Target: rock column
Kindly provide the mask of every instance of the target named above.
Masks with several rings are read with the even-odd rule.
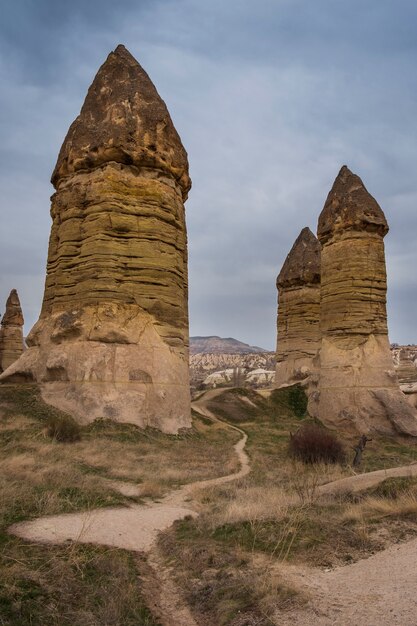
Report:
[[[18,359],[22,354],[24,349],[23,330],[24,320],[17,291],[13,288],[6,302],[6,309],[1,321],[0,334],[0,372],[4,371]]]
[[[56,192],[52,198],[51,214],[53,223],[50,237],[45,290],[40,318],[28,337],[29,349],[8,375],[8,380],[32,380],[42,383],[42,394],[46,401],[86,421],[101,417],[147,425],[172,433],[191,425],[188,362],[188,310],[187,243],[184,206],[191,184],[187,156],[165,105],[145,71],[123,46],[118,46],[101,67],[89,89],[80,114],[72,124],[62,146],[52,177]]]
[[[387,331],[386,300],[386,270],[383,238],[388,233],[388,226],[383,212],[374,198],[369,194],[360,178],[343,166],[327,198],[318,223],[318,238],[322,246],[321,261],[321,325],[320,375],[317,390],[311,389],[309,410],[324,423],[341,429],[364,433],[375,431],[390,434],[398,432],[417,436],[417,421],[415,413],[400,390],[393,365]]]
[[[320,347],[320,330],[319,326],[320,304],[320,244],[309,228],[304,228],[300,233],[285,261],[277,279],[278,297],[277,339],[275,387],[287,386],[307,379],[314,369],[313,362]]]

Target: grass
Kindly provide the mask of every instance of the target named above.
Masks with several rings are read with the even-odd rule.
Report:
[[[74,543],[63,546],[32,545],[8,534],[6,529],[13,523],[46,515],[89,510],[100,507],[128,505],[145,497],[158,498],[175,485],[234,471],[237,465],[232,446],[239,435],[221,425],[195,420],[193,430],[176,436],[169,436],[153,430],[141,430],[134,426],[101,420],[79,429],[80,440],[62,442],[48,436],[48,425],[68,419],[66,415],[43,403],[35,385],[0,386],[0,455],[2,459],[0,475],[0,626],[42,626],[71,624],[75,626],[125,626],[156,626],[157,622],[146,607],[141,595],[140,562],[127,551],[82,545]],[[113,486],[114,479],[132,482],[140,488],[140,497],[125,497]]]
[[[232,445],[241,437],[237,431],[194,413],[193,428],[176,436],[101,419],[81,428],[79,441],[61,442],[47,436],[48,423],[65,419],[64,415],[43,403],[35,386],[0,387],[0,453],[2,458],[0,484],[0,626],[73,624],[77,626],[157,625],[141,597],[141,561],[125,551],[74,544],[59,546],[31,545],[7,534],[6,528],[14,522],[43,515],[83,510],[112,505],[122,506],[146,497],[157,498],[178,485],[231,473],[239,468]],[[160,545],[177,578],[177,582],[199,623],[238,626],[257,624],[265,626],[282,622],[283,612],[305,601],[303,595],[288,576],[288,563],[327,566],[350,563],[417,532],[417,481],[413,479],[390,479],[366,492],[319,497],[318,485],[353,474],[348,466],[313,465],[307,466],[288,457],[289,433],[314,422],[307,414],[302,387],[274,391],[269,398],[248,389],[229,389],[210,400],[209,409],[231,424],[238,424],[248,435],[247,449],[253,471],[243,479],[194,492],[201,516],[180,521],[161,537]],[[404,440],[377,439],[367,445],[360,470],[367,471],[406,464],[416,460],[417,448]],[[113,482],[122,480],[140,487],[140,495],[132,499],[119,494]],[[353,452],[354,440],[345,440],[344,445]]]
[[[125,624],[129,626],[158,626],[158,622],[153,618],[143,601],[140,589],[139,570],[132,555],[125,551],[74,544],[62,547],[25,544],[14,538],[2,539],[2,564],[0,576],[0,623],[4,626],[49,626],[74,625],[81,626],[120,626]]]

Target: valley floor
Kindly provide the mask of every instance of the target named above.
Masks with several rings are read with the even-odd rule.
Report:
[[[415,602],[417,542],[417,523],[416,448],[407,442],[380,441],[369,452],[363,469],[372,473],[352,475],[351,469],[325,466],[307,468],[287,459],[288,432],[305,421],[302,395],[275,394],[272,400],[248,390],[215,390],[203,395],[193,403],[196,431],[188,440],[151,433],[147,435],[121,427],[104,424],[98,430],[112,462],[105,462],[100,438],[90,440],[90,459],[86,442],[75,444],[48,444],[30,416],[32,405],[39,411],[36,397],[29,402],[23,390],[18,411],[7,393],[0,400],[3,411],[2,432],[9,472],[25,464],[41,470],[55,500],[43,507],[47,517],[37,517],[34,509],[14,513],[3,511],[4,523],[15,538],[3,534],[5,572],[0,600],[0,624],[5,626],[30,624],[119,625],[125,624],[175,626],[336,625],[354,624],[407,626],[415,623]],[[91,605],[82,612],[57,606],[55,617],[46,616],[33,598],[33,586],[42,599],[52,601],[55,590],[29,561],[26,569],[13,569],[10,562],[24,559],[26,541],[35,542],[38,562],[42,560],[42,543],[49,550],[95,544],[115,550],[112,559],[135,553],[136,583],[140,594],[126,601],[135,604],[129,614],[120,609],[97,612]],[[62,501],[62,485],[54,485],[45,464],[40,468],[37,451],[54,457],[57,450],[67,456],[67,466],[86,472],[90,503]],[[172,465],[161,468],[151,491],[147,475],[140,475],[141,457],[151,459],[159,451],[156,463],[168,455]],[[24,579],[32,590],[28,599],[19,590]],[[205,448],[203,472],[196,457]],[[178,482],[172,482],[172,469],[177,466]],[[129,587],[135,587],[133,570],[129,576]],[[18,590],[12,576],[19,577]],[[394,472],[382,469],[397,466]],[[125,462],[131,453],[132,463]]]

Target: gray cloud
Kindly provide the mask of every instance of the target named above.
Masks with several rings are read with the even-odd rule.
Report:
[[[346,2],[335,0],[261,0],[255,5],[248,0],[202,3],[195,0],[97,2],[55,3],[51,0],[9,2],[0,29],[0,78],[3,85],[0,124],[0,176],[3,223],[0,245],[0,307],[12,286],[20,291],[29,328],[36,320],[42,296],[47,242],[50,227],[49,196],[53,191],[48,181],[67,128],[77,114],[93,76],[111,49],[123,41],[146,69],[166,102],[189,154],[193,186],[187,206],[190,258],[190,317],[192,334],[222,334],[272,348],[275,343],[276,292],[274,279],[297,234],[306,225],[315,230],[318,216],[334,178],[343,162],[359,175],[384,209],[391,228],[386,240],[389,286],[389,324],[392,341],[417,342],[413,313],[417,298],[415,290],[417,253],[415,247],[417,184],[414,173],[417,160],[415,63],[417,42],[414,35],[417,7],[412,1]]]

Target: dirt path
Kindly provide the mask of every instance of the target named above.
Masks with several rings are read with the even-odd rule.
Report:
[[[316,569],[304,570],[293,574],[296,583],[313,597],[304,610],[294,611],[277,616],[277,624],[284,626],[354,626],[358,625],[369,626],[417,626],[416,599],[417,577],[417,538],[404,544],[392,546],[385,550],[351,565],[324,572]]]
[[[330,482],[321,486],[317,489],[319,494],[332,494],[332,495],[346,491],[361,491],[376,486],[388,478],[405,477],[413,477],[417,476],[417,463],[404,466],[385,469],[352,476]]]

